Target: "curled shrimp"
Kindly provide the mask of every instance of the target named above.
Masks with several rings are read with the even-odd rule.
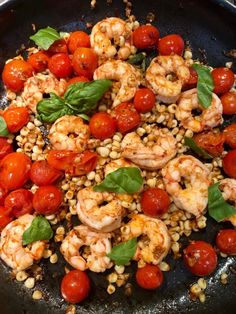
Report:
[[[215,127],[223,122],[222,116],[223,110],[221,101],[217,95],[213,93],[212,96],[212,101],[210,107],[206,108],[203,108],[198,101],[197,89],[195,88],[182,93],[178,101],[178,105],[175,114],[177,120],[179,120],[184,127],[193,131],[194,132],[200,132],[207,129]],[[200,110],[201,114],[194,117],[191,110]]]
[[[165,103],[175,103],[180,95],[183,84],[188,82],[190,75],[189,69],[184,60],[181,56],[175,55],[168,56],[158,56],[152,60],[152,61],[146,72],[146,78],[147,84],[153,91],[157,95],[157,99]],[[174,75],[173,80],[169,80],[168,78],[170,75]]]
[[[44,250],[46,247],[46,241],[38,241],[34,242],[30,245],[24,247],[22,243],[22,237],[25,230],[29,228],[34,218],[33,215],[26,214],[22,216],[11,222],[3,229],[1,233],[0,248],[0,256],[3,261],[10,267],[14,270],[19,271],[24,270],[28,268],[33,265],[34,261],[38,261],[42,258]]]
[[[144,169],[153,170],[160,169],[171,159],[176,155],[177,151],[176,145],[176,141],[173,135],[168,131],[161,129],[155,129],[150,136],[149,142],[149,146],[143,143],[141,137],[137,133],[133,132],[126,134],[121,144],[122,150],[122,156],[130,160],[137,165]]]
[[[75,151],[79,153],[83,152],[86,148],[90,133],[88,125],[85,124],[81,118],[77,116],[73,116],[65,115],[54,122],[50,129],[48,137],[54,150],[70,150]]]
[[[127,23],[123,20],[119,18],[113,17],[109,17],[97,23],[92,29],[90,37],[91,46],[98,55],[106,59],[113,58],[116,56],[120,59],[123,60],[127,59],[131,53],[132,48],[131,44],[132,32]]]
[[[136,260],[142,260],[147,263],[157,264],[161,262],[168,253],[170,246],[171,242],[169,233],[167,228],[163,221],[159,219],[149,217],[142,214],[133,214],[130,221],[121,229],[121,233],[122,241],[127,241],[135,237],[141,237],[138,242],[138,246],[134,258]]]
[[[162,169],[162,173],[165,186],[166,190],[171,196],[176,206],[196,216],[197,217],[201,215],[207,205],[208,199],[208,188],[210,184],[209,177],[210,173],[206,166],[197,159],[189,155],[183,155],[172,160]],[[184,185],[184,188],[181,187]]]
[[[222,192],[222,195],[225,200],[225,201],[229,201],[232,202],[235,209],[236,211],[236,180],[234,179],[227,178],[220,181],[219,188]],[[230,221],[236,228],[236,214],[233,215],[226,219],[224,220]]]
[[[140,71],[130,64],[126,62],[119,60],[112,60],[106,62],[96,69],[94,73],[94,80],[103,79],[109,79],[121,82],[121,86],[113,102],[113,108],[122,102],[130,101],[133,98],[138,87],[141,83],[141,75]]]
[[[60,250],[66,260],[70,265],[76,269],[83,271],[89,269],[94,272],[103,272],[107,269],[111,268],[113,264],[110,259],[107,255],[111,250],[111,233],[100,233],[90,230],[87,226],[81,225],[73,228],[67,235],[62,242]],[[89,253],[87,253],[86,259],[82,257],[79,251],[83,246],[89,247]]]

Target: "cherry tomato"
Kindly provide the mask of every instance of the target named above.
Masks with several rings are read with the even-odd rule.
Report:
[[[200,133],[195,135],[194,138],[196,144],[205,150],[211,155],[215,157],[216,156],[220,156],[222,153],[224,149],[225,135],[222,133],[214,133],[211,131],[207,131],[209,132]]]
[[[94,137],[99,139],[102,140],[109,138],[110,138],[115,134],[117,126],[116,125],[116,120],[107,113],[103,112],[97,112],[99,113],[95,113],[90,120],[89,125],[90,131],[91,133]]]
[[[50,215],[55,213],[58,212],[60,206],[63,200],[63,195],[60,189],[55,186],[51,185],[46,185],[48,186],[42,186],[38,188],[33,197],[33,207],[37,213],[45,215]]]
[[[160,36],[159,30],[155,27],[151,25],[140,25],[133,33],[133,42],[136,47],[137,48],[143,50],[148,50],[155,49],[157,46],[158,40]]]
[[[67,82],[67,88],[72,84],[79,82],[89,82],[89,79],[83,76],[77,76],[79,77],[75,77],[71,79]]]
[[[64,78],[69,77],[72,73],[72,68],[71,61],[69,57],[66,53],[58,53],[56,54],[55,54],[50,58],[48,63],[48,67],[51,73],[52,73],[58,78]]]
[[[85,48],[81,47],[76,49],[73,55],[72,62],[73,67],[76,73],[79,75],[87,77],[88,79],[92,79],[94,71],[98,66],[98,58],[94,51],[93,50],[89,48]]]
[[[0,162],[0,181],[6,189],[10,190],[14,190],[20,188],[28,181],[30,172],[31,165],[31,161],[29,157],[23,153],[17,152],[13,152],[4,157]]]
[[[228,126],[224,129],[225,141],[225,143],[229,145],[231,148],[236,149],[236,123],[234,123]]]
[[[64,39],[60,39],[56,41],[49,47],[50,48],[46,51],[53,54],[62,53],[66,53],[68,52],[67,47],[66,41]]]
[[[33,208],[33,202],[32,204],[33,198],[33,194],[31,191],[24,189],[19,189],[9,193],[7,197],[5,198],[4,205],[6,208],[10,210],[11,215],[18,218],[19,217],[25,214],[30,214],[34,211]]]
[[[223,107],[223,113],[227,115],[231,115],[236,113],[236,92],[228,92],[224,94],[220,97]]]
[[[3,186],[1,182],[0,183],[0,205],[4,205],[4,201],[8,193],[8,190]]]
[[[236,253],[236,230],[234,229],[225,229],[219,231],[216,238],[216,244],[220,251],[228,255],[235,255]]]
[[[155,217],[163,214],[167,212],[170,204],[170,200],[168,195],[164,190],[157,188],[150,188],[148,189],[142,193],[141,202],[141,206],[144,213],[150,216]]]
[[[8,224],[12,221],[13,218],[8,214],[9,210],[2,206],[0,206],[0,231]]]
[[[31,54],[28,59],[28,63],[32,66],[35,72],[42,72],[46,70],[48,66],[49,57],[47,53],[42,51],[38,51],[38,52]]]
[[[82,31],[77,31],[72,33],[71,32],[68,42],[68,48],[70,52],[71,53],[73,54],[77,48],[82,47],[90,48],[90,38],[88,34]]]
[[[203,276],[211,274],[216,268],[217,264],[217,257],[216,253],[213,248],[209,243],[202,241],[194,241],[188,245],[183,252],[184,252],[184,262],[189,271],[198,276]]]
[[[158,48],[160,55],[169,55],[173,54],[182,55],[184,48],[184,41],[182,37],[180,35],[176,34],[170,34],[160,39],[158,43]]]
[[[9,143],[9,139],[4,137],[0,137],[0,159],[1,159],[10,153],[14,151],[13,150],[12,144]]]
[[[7,125],[7,127],[10,133],[16,133],[21,130],[21,128],[29,122],[30,118],[28,110],[26,107],[14,107],[12,108],[7,108],[5,111],[4,110],[2,115]]]
[[[227,92],[230,90],[234,83],[234,73],[229,69],[225,67],[221,67],[219,68],[215,68],[211,73],[213,80],[214,85],[214,89],[213,92],[217,94],[222,94]]]
[[[146,88],[141,88],[136,91],[134,99],[134,107],[137,111],[141,113],[145,113],[151,111],[155,104],[155,94],[150,89]]]
[[[52,184],[53,183],[63,176],[63,173],[59,170],[51,166],[47,161],[43,160],[38,160],[40,161],[35,161],[32,165],[30,172],[30,178],[33,183],[39,186],[48,185]]]
[[[6,64],[5,65],[2,74],[2,79],[7,88],[15,92],[19,92],[23,89],[24,83],[28,78],[32,76],[33,72],[33,68],[30,64],[23,60],[14,59]]]
[[[143,267],[137,269],[136,276],[136,280],[139,286],[145,289],[152,290],[159,288],[162,285],[163,281],[163,276],[162,272],[158,266],[157,265],[153,265],[147,264]]]
[[[198,75],[195,69],[191,67],[189,67],[190,75],[190,77],[187,83],[183,85],[183,90],[186,90],[194,88],[197,86],[198,76]]]
[[[88,295],[90,291],[90,280],[88,276],[85,272],[78,270],[72,270],[65,275],[61,283],[61,293],[63,297],[67,302],[74,303],[78,303],[84,300]]]
[[[226,174],[230,177],[236,179],[236,150],[231,150],[233,151],[228,152],[226,156],[223,159],[223,168]]]
[[[118,131],[124,134],[132,130],[137,128],[139,126],[141,119],[140,114],[137,112],[132,103],[124,102],[115,107],[112,114],[115,118],[117,122],[117,125]]]
[[[75,159],[78,155],[76,152],[68,150],[50,150],[48,154],[47,160],[50,166],[54,167],[56,169],[66,171],[70,168],[71,164],[73,163]]]

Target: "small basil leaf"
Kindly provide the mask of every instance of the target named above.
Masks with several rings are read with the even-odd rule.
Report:
[[[214,87],[213,80],[211,74],[210,69],[205,66],[198,64],[193,64],[193,66],[192,66],[196,71],[198,75],[197,89],[197,93],[200,104],[205,108],[206,108],[210,107],[212,100],[212,94]]]
[[[7,137],[9,135],[9,131],[8,130],[7,125],[3,117],[0,116],[0,136],[5,137]]]
[[[143,178],[142,178],[140,169],[136,167],[122,167],[113,172],[109,173],[105,178],[101,184],[94,186],[94,190],[98,192],[109,191],[107,192],[124,193],[134,193],[140,191],[141,188],[143,183]]]
[[[34,218],[29,228],[24,231],[22,239],[23,241],[23,245],[26,245],[33,242],[41,240],[47,240],[51,239],[53,235],[53,231],[47,219],[41,216],[38,216]]]
[[[146,54],[142,52],[140,53],[139,53],[135,55],[134,55],[127,60],[127,62],[133,65],[137,65],[142,64],[143,60],[145,60],[146,56]]]
[[[77,115],[83,119],[83,120],[88,121],[90,120],[90,117],[88,115],[84,114],[79,114]]]
[[[134,238],[126,242],[124,242],[118,245],[113,247],[110,253],[107,254],[107,256],[111,258],[115,263],[117,265],[124,265],[128,263],[132,259],[135,254],[137,247],[137,238]]]
[[[46,27],[48,28],[41,29],[37,31],[34,35],[30,36],[30,39],[35,42],[36,45],[45,50],[49,49],[50,47],[55,41],[60,39],[61,37],[59,33],[54,29],[50,27]]]
[[[185,137],[184,140],[184,144],[190,148],[197,154],[202,157],[206,159],[212,159],[213,157],[209,154],[202,148],[197,145],[193,138]]]
[[[213,218],[218,222],[219,222],[231,216],[236,214],[236,208],[230,205],[225,201],[219,188],[219,182],[218,182],[213,185],[211,185],[208,189],[208,209],[209,215]]]

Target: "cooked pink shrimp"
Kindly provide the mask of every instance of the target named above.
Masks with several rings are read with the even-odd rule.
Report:
[[[222,113],[223,113],[223,109],[221,101],[217,95],[213,93],[212,96],[212,101],[211,106],[206,109],[201,106],[198,100],[197,91],[196,87],[195,88],[182,93],[178,101],[178,105],[175,114],[176,117],[186,129],[190,129],[194,132],[200,132],[207,129],[215,127],[223,122]],[[191,111],[196,109],[201,111],[200,115],[194,117]]]
[[[220,181],[219,189],[222,191],[222,195],[225,200],[233,202],[233,205],[235,208],[236,211],[236,180],[234,179],[227,178]],[[226,219],[226,220],[231,222],[235,228],[236,226],[236,214],[232,216]]]
[[[44,250],[46,247],[46,241],[38,241],[34,242],[30,245],[24,247],[22,243],[22,236],[25,230],[29,228],[34,218],[33,215],[26,214],[11,222],[3,229],[1,233],[0,248],[0,258],[9,266],[14,270],[19,271],[24,270],[28,268],[33,265],[34,261],[38,261],[42,258]]]

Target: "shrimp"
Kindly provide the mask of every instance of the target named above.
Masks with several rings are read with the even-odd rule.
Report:
[[[217,95],[213,93],[212,96],[212,100],[211,105],[207,109],[202,107],[198,100],[197,89],[195,88],[182,93],[178,101],[178,105],[175,114],[177,120],[179,120],[184,127],[193,131],[194,132],[200,132],[207,129],[215,127],[223,122],[222,116],[223,110],[221,101]],[[193,117],[192,110],[196,110],[196,109],[201,111],[200,115]]]
[[[222,195],[226,202],[227,200],[233,202],[233,205],[235,208],[236,211],[236,180],[234,179],[227,178],[220,181],[219,189],[222,191]],[[224,220],[230,221],[233,225],[235,228],[236,226],[236,214],[235,214]]]
[[[121,144],[122,152],[122,156],[130,160],[140,167],[144,169],[151,170],[161,169],[166,163],[176,155],[177,151],[176,145],[176,141],[173,135],[168,131],[166,132],[162,129],[156,129],[152,131],[150,142],[153,146],[148,146],[142,142],[142,140],[138,134],[134,132],[128,133],[124,138]]]
[[[127,211],[122,207],[118,198],[111,193],[105,192],[95,192],[92,187],[88,187],[79,191],[77,195],[78,202],[77,205],[77,213],[80,220],[83,223],[95,230],[103,232],[109,232],[114,230],[120,227],[122,219]]]
[[[81,118],[77,116],[72,116],[66,115],[56,120],[50,129],[48,137],[51,143],[53,149],[62,150],[66,150],[64,149],[75,151],[79,153],[83,152],[85,150],[90,134],[88,125],[85,124]]]
[[[35,216],[28,214],[26,214],[11,222],[2,230],[0,244],[0,256],[3,261],[10,267],[14,270],[19,271],[24,270],[28,268],[33,265],[34,261],[38,261],[42,258],[44,250],[46,247],[46,241],[38,241],[34,242],[29,246],[24,247],[22,243],[22,237],[25,230],[29,228]]]
[[[210,172],[203,163],[202,163],[197,159],[189,155],[183,155],[172,160],[162,169],[162,173],[165,186],[166,190],[171,196],[176,206],[196,216],[197,217],[201,215],[207,205],[208,199],[208,188],[210,184],[209,176]],[[184,188],[180,187],[184,185]]]
[[[157,99],[167,104],[171,103],[175,103],[180,95],[183,84],[188,82],[190,75],[189,69],[184,60],[181,56],[175,55],[171,55],[169,56],[158,56],[152,60],[152,61],[146,72],[146,78],[147,84],[153,91],[157,95]],[[174,80],[169,80],[168,78],[170,75],[174,75]]]
[[[138,242],[138,246],[133,260],[138,260],[142,259],[145,263],[151,263],[155,265],[161,262],[168,253],[170,248],[171,240],[166,225],[159,219],[149,217],[142,214],[133,214],[130,221],[121,229],[121,233],[122,241],[127,241],[135,237],[144,236]]]
[[[91,46],[97,54],[105,59],[113,58],[116,56],[120,59],[124,60],[128,58],[133,48],[131,44],[132,32],[127,23],[121,19],[115,17],[111,17],[103,20],[97,23],[92,29],[90,37]]]
[[[140,71],[130,64],[126,62],[119,60],[112,60],[106,62],[96,69],[94,73],[94,80],[103,79],[109,79],[121,82],[121,86],[113,102],[113,108],[122,102],[130,101],[133,98],[138,87],[141,83],[141,75]]]
[[[90,230],[87,226],[81,225],[73,228],[67,235],[62,242],[60,250],[66,260],[70,265],[76,269],[83,271],[89,269],[94,272],[103,272],[107,269],[112,268],[113,264],[110,259],[107,255],[111,250],[111,233],[100,233]],[[86,259],[82,257],[79,251],[83,246],[89,247],[90,251]]]

